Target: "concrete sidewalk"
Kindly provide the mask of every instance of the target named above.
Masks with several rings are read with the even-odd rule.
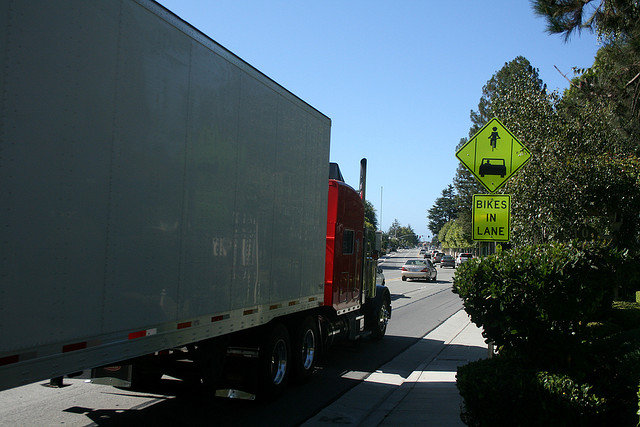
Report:
[[[481,330],[471,323],[465,311],[460,310],[418,342],[386,364],[380,370],[370,374],[359,384],[305,423],[304,426],[324,426],[332,424],[342,424],[368,426],[423,425],[449,426],[464,425],[460,419],[462,400],[456,386],[456,377],[457,367],[479,359],[487,357],[488,351],[481,334]],[[354,380],[363,377],[362,373],[349,373],[345,376],[353,375]]]

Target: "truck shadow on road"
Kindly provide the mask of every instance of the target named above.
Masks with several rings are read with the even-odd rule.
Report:
[[[291,384],[279,399],[269,402],[232,400],[217,398],[203,387],[195,384],[171,379],[164,379],[156,386],[143,393],[122,389],[113,391],[117,395],[146,398],[145,402],[130,409],[95,409],[79,406],[69,408],[64,411],[85,415],[97,425],[166,425],[170,424],[263,425],[298,425],[313,416],[356,385],[361,384],[366,377],[386,364],[384,373],[406,378],[422,360],[402,361],[403,358],[393,359],[399,354],[417,342],[427,351],[437,352],[443,345],[442,341],[400,336],[386,336],[380,341],[364,340],[360,342],[336,344],[319,362],[315,375],[303,384]],[[382,388],[392,390],[397,384],[381,384],[374,381],[369,385],[377,389]],[[478,349],[478,353],[486,353],[486,349]]]

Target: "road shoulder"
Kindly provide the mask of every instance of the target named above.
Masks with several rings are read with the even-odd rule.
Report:
[[[457,367],[487,356],[487,347],[481,334],[481,330],[472,323],[463,309],[454,314],[415,344],[386,364],[379,370],[370,374],[358,385],[302,425],[309,426],[336,424],[345,424],[371,426],[427,423],[432,424],[463,425],[459,417],[462,400],[456,388],[455,379]]]

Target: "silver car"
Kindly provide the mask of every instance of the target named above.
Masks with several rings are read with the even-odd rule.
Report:
[[[456,266],[454,257],[450,255],[443,255],[440,264],[440,268],[449,267],[455,268]]]
[[[437,277],[437,271],[429,259],[421,260],[410,259],[402,266],[401,270],[402,280],[405,281],[409,278],[410,279],[422,279],[428,281],[435,281]]]
[[[463,263],[473,258],[473,254],[471,253],[461,253],[456,257],[455,264],[457,268],[459,266]]]

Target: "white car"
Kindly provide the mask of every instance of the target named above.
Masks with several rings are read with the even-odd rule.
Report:
[[[463,263],[473,258],[473,254],[469,253],[460,253],[456,258],[455,262],[455,266],[457,267],[461,265]]]
[[[405,281],[408,279],[422,279],[428,281],[435,281],[437,277],[437,271],[433,265],[430,260],[422,260],[410,259],[405,262],[401,269],[402,280]]]

